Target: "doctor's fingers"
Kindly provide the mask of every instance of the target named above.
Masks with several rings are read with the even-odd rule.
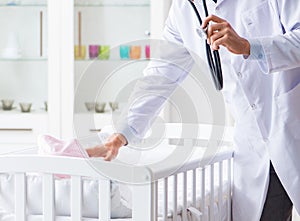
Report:
[[[227,22],[227,21],[217,16],[213,15],[209,15],[209,16],[205,18],[202,24],[202,28],[206,28],[207,26],[211,21],[217,23],[224,23],[222,22],[230,24]]]
[[[105,151],[102,155],[101,157],[105,158],[104,159],[104,160],[108,160],[109,161],[114,158],[115,152],[116,152],[115,150],[116,148],[114,144],[113,146],[113,142],[107,141],[109,142],[105,143]]]
[[[107,152],[106,156],[104,158],[105,161],[110,161],[114,159],[118,154],[118,149],[116,148],[114,149],[112,149],[108,151]]]
[[[91,148],[87,148],[86,151],[89,157],[104,157],[106,154],[107,150],[105,146],[103,145],[98,145],[96,146]]]
[[[222,30],[223,31],[216,32],[211,35],[210,38],[207,39],[209,45],[210,44],[214,50],[218,50],[219,49],[218,46],[220,46],[215,44],[217,43],[215,43],[217,40],[225,37],[225,39],[224,39],[225,41],[230,39],[228,37],[227,38],[228,34],[227,32]],[[223,40],[222,43],[225,43]]]
[[[225,47],[230,51],[233,52],[229,49],[231,48],[230,45],[231,45],[230,40],[231,42],[229,35],[225,34],[226,35],[223,35],[215,40],[211,43],[211,46],[213,50],[219,50],[220,46],[224,46]]]
[[[221,31],[224,32],[229,32],[231,29],[229,24],[229,27],[227,23],[218,23],[216,24],[212,24],[208,26],[207,35],[209,45],[210,43],[211,37],[216,33],[220,33]]]

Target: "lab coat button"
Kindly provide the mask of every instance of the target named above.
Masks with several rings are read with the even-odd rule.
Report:
[[[220,7],[218,6],[214,9],[217,11],[221,10],[220,9]]]
[[[240,72],[238,72],[237,75],[239,78],[242,78],[242,73]]]
[[[263,57],[264,56],[260,53],[258,56],[259,59],[262,59]]]
[[[254,104],[251,105],[252,110],[255,110],[256,109],[256,105]]]

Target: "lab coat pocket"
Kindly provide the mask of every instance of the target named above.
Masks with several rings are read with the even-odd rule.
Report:
[[[275,97],[275,101],[277,110],[275,113],[275,117],[279,117],[278,119],[282,120],[283,125],[286,125],[293,124],[298,121],[299,126],[297,132],[298,133],[300,129],[300,83],[293,88],[287,92]]]
[[[242,15],[242,22],[245,28],[248,33],[248,36],[253,37],[265,37],[270,36],[276,34],[280,34],[279,33],[275,33],[277,29],[278,30],[281,30],[281,24],[279,16],[278,17],[279,13],[276,11],[276,7],[274,7],[270,1],[265,0],[265,1],[260,2],[262,3],[257,6],[253,7],[245,11]],[[263,29],[260,27],[264,27]]]

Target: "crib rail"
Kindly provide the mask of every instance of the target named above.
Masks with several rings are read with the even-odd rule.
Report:
[[[170,176],[170,171],[173,171],[173,174],[177,174],[191,170],[201,167],[201,165],[207,166],[209,165],[213,165],[219,162],[221,162],[225,160],[230,159],[233,157],[233,151],[229,149],[227,150],[223,150],[219,152],[212,155],[211,154],[201,157],[196,153],[199,153],[200,155],[200,151],[196,151],[190,159],[182,165],[183,166],[178,167],[178,162],[174,162],[174,163],[171,162],[163,166],[162,168],[160,164],[154,164],[149,166],[149,168],[152,174],[153,179],[155,180]],[[182,149],[183,153],[186,150]],[[205,164],[201,163],[203,162],[207,162]],[[201,151],[202,155],[203,151]]]
[[[177,155],[186,156],[187,150],[195,153],[179,167],[178,160],[175,159],[167,164],[154,164],[149,166],[154,182],[152,183],[153,189],[152,195],[157,196],[159,182],[163,182],[164,192],[163,199],[162,220],[165,221],[169,220],[169,209],[173,210],[172,221],[178,221],[177,213],[179,212],[177,207],[180,202],[182,206],[181,219],[184,221],[188,220],[188,213],[192,214],[201,221],[207,220],[212,221],[224,221],[224,217],[220,215],[216,218],[215,213],[218,209],[218,214],[227,214],[226,220],[231,221],[231,193],[232,177],[231,173],[233,153],[232,149],[222,149],[214,148],[217,152],[211,151],[204,152],[208,149],[195,148],[196,139],[201,140],[210,147],[215,147],[225,145],[230,147],[232,143],[233,127],[225,127],[213,125],[179,124],[171,124],[165,124],[165,137],[172,139],[183,139],[182,146],[177,149]],[[156,200],[152,205],[154,217],[152,220],[158,221],[157,210],[159,203],[156,196]],[[192,198],[188,199],[187,187],[188,173],[192,174],[190,182]],[[216,131],[224,135],[220,138],[216,137],[211,137],[212,131]],[[178,194],[179,182],[181,182],[182,190],[182,198],[178,199]],[[206,189],[209,189],[210,193],[209,200],[206,200]],[[199,205],[197,205],[197,196],[201,199],[200,205],[201,211],[199,209]],[[172,190],[169,189],[169,182],[173,183]],[[215,190],[215,184],[218,184],[219,188]],[[171,199],[173,205],[167,205]],[[181,180],[178,180],[179,175],[183,177]],[[223,197],[226,191],[226,198]],[[189,206],[187,201],[191,201]],[[221,206],[226,203],[226,207]],[[215,182],[214,177],[218,178]],[[209,183],[205,182],[208,178]],[[215,205],[217,200],[217,208]],[[170,194],[172,194],[172,201]]]
[[[111,195],[110,178],[105,175],[115,176],[116,179],[125,180],[129,183],[143,183],[148,182],[151,178],[151,173],[147,167],[138,167],[115,163],[107,162],[100,159],[85,159],[66,157],[40,156],[33,155],[9,155],[5,156],[0,156],[0,173],[9,173],[15,175],[15,221],[26,221],[26,197],[27,193],[26,184],[26,173],[40,173],[43,178],[43,221],[54,221],[55,217],[54,174],[66,174],[71,176],[71,221],[81,221],[82,219],[81,209],[82,195],[82,177],[90,177],[98,180],[99,190],[99,221],[109,221],[111,209],[110,206]],[[133,191],[139,195],[144,194],[146,198],[149,194],[148,200],[151,200],[150,192],[144,192],[144,187],[138,187]]]
[[[111,191],[110,187],[111,177],[133,185],[132,200],[133,198],[132,213],[132,221],[157,221],[159,214],[163,221],[169,220],[169,209],[173,209],[173,221],[177,221],[178,205],[182,204],[182,220],[187,221],[187,216],[191,214],[198,216],[201,221],[207,220],[212,221],[224,221],[221,216],[215,217],[215,210],[222,210],[222,206],[215,206],[215,198],[217,198],[218,205],[227,204],[227,221],[231,220],[230,214],[231,202],[230,198],[231,194],[231,173],[233,152],[230,150],[223,150],[216,153],[204,154],[202,158],[197,155],[197,151],[187,160],[182,165],[175,161],[166,165],[156,164],[144,166],[138,166],[130,165],[114,162],[107,162],[100,159],[85,159],[66,157],[43,156],[29,155],[10,155],[0,156],[0,173],[11,173],[15,174],[15,220],[20,221],[26,221],[26,173],[31,172],[41,173],[43,177],[43,216],[45,221],[55,221],[54,191],[55,185],[54,174],[67,174],[71,176],[71,221],[77,221],[82,220],[81,204],[82,200],[82,177],[90,177],[98,180],[99,190],[99,221],[109,221],[111,209],[110,206],[110,199]],[[186,148],[194,148],[193,139],[187,131],[196,129],[194,125],[187,125],[188,129],[183,136],[178,127],[178,126],[167,125],[165,135],[168,138],[184,138],[184,147],[179,147],[178,151],[186,151]],[[201,139],[207,139],[210,133],[206,131],[213,129],[209,126],[200,127],[199,134]],[[158,191],[162,182],[164,190],[163,195],[161,200]],[[210,191],[210,199],[206,200],[206,191],[207,187]],[[163,204],[163,208],[161,213],[157,210],[161,201]],[[189,184],[191,187],[191,195],[187,192]],[[201,210],[198,205],[197,198],[201,198],[200,206]],[[215,190],[216,181],[219,185],[219,189]],[[180,190],[182,193],[182,198],[178,198]],[[218,181],[214,180],[216,173],[218,176]],[[224,178],[227,177],[227,185],[225,185]],[[225,190],[227,194],[227,198],[223,197]],[[172,200],[172,206],[168,205],[170,200]],[[171,182],[173,184],[172,188],[168,187]],[[226,142],[231,139],[224,139]],[[208,178],[209,183],[205,182]],[[187,182],[190,178],[191,182]]]
[[[232,151],[227,150],[217,153],[210,161],[210,163],[202,167],[198,159],[192,159],[178,169],[171,167],[166,168],[146,167],[136,167],[96,160],[94,166],[96,165],[104,170],[117,171],[131,178],[131,183],[135,184],[133,190],[133,221],[145,220],[150,221],[157,220],[159,199],[158,194],[158,186],[161,181],[164,183],[163,210],[162,216],[164,221],[168,221],[169,211],[168,202],[172,199],[168,195],[168,182],[173,181],[173,195],[172,204],[173,214],[178,214],[177,206],[180,202],[183,206],[182,220],[186,220],[188,210],[195,215],[199,216],[200,220],[205,220],[204,217],[209,217],[210,221],[222,220],[220,216],[218,219],[214,219],[215,206],[210,206],[215,204],[214,200],[217,195],[220,206],[223,202],[223,192],[227,190],[227,208],[228,220],[230,220],[231,170]],[[44,220],[53,221],[55,216],[54,195],[54,181],[53,174],[71,174],[71,214],[72,220],[77,221],[82,220],[81,207],[82,192],[81,188],[82,176],[89,176],[99,180],[99,220],[104,221],[110,220],[110,180],[94,168],[87,160],[75,158],[60,157],[22,156],[19,155],[15,156],[0,156],[0,173],[15,173],[15,182],[16,186],[15,199],[16,204],[15,209],[16,220],[21,221],[26,221],[26,190],[25,173],[29,172],[37,172],[43,174],[43,196]],[[192,199],[188,199],[187,186],[187,174],[192,172]],[[219,187],[218,192],[214,192],[214,176],[215,168],[219,169]],[[177,193],[179,189],[178,178],[181,174],[183,177],[183,181],[182,189],[183,195],[182,199],[178,199]],[[201,188],[200,194],[201,198],[201,206],[204,210],[200,212],[197,208],[196,202],[197,188]],[[227,165],[227,177],[228,183],[225,187],[223,180],[224,165]],[[211,196],[209,202],[205,199],[205,188],[209,187]],[[210,172],[210,184],[205,182]],[[205,211],[207,203],[209,206],[209,212]],[[177,216],[173,215],[173,221],[177,221]],[[191,205],[187,204],[188,200],[192,201]],[[200,172],[200,177],[196,175]]]
[[[133,166],[131,165],[114,162],[108,162],[103,160],[99,158],[91,158],[87,159],[71,157],[64,157],[28,155],[6,155],[4,156],[0,156],[0,173],[21,173],[32,172],[48,174],[65,174],[84,177],[82,176],[98,179],[108,179],[113,176],[117,180],[121,180],[125,182],[132,183],[130,182],[137,183],[148,181],[151,176],[151,171],[146,167]]]
[[[165,221],[169,220],[169,209],[173,210],[172,220],[175,221],[179,220],[176,215],[179,211],[177,207],[179,203],[182,205],[181,219],[184,221],[188,220],[187,215],[188,217],[187,211],[197,217],[201,221],[207,220],[212,221],[224,221],[224,218],[219,214],[227,214],[227,220],[231,221],[231,189],[232,175],[231,175],[233,151],[231,150],[226,150],[218,153],[212,158],[210,159],[211,156],[207,156],[203,159],[209,163],[202,165],[199,159],[193,159],[184,164],[184,165],[177,170],[175,165],[170,165],[166,168],[161,169],[155,166],[150,167],[155,181],[151,184],[154,186],[152,195],[157,196],[158,187],[158,183],[162,182],[164,190],[163,191],[164,193],[162,202],[163,206],[162,214],[162,220]],[[187,187],[188,173],[192,174],[190,177],[191,193],[192,198],[188,199]],[[154,214],[158,214],[157,210],[159,202],[156,197],[156,202],[152,205]],[[178,188],[182,186],[182,197],[178,199]],[[195,198],[200,196],[201,200],[200,204],[201,212]],[[210,193],[209,201],[206,198],[206,189],[209,189]],[[157,221],[159,216],[155,215],[153,220]],[[169,182],[173,183],[172,187],[169,190]],[[219,188],[215,191],[215,186],[217,183]],[[181,180],[178,179],[179,176],[183,176]],[[170,200],[171,200],[172,205],[168,205]],[[188,201],[192,202],[188,207]],[[218,217],[214,214],[218,211]],[[225,170],[226,177],[224,177],[224,172]],[[217,175],[217,181],[214,180]],[[170,192],[173,195],[171,199]],[[226,195],[226,199],[224,199],[224,194]],[[209,179],[208,183],[205,181]],[[209,209],[207,212],[205,208]],[[216,206],[216,200],[218,205]],[[227,206],[221,206],[225,204]]]

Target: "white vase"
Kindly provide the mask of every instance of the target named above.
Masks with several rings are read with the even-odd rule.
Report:
[[[3,58],[17,58],[21,57],[21,51],[18,37],[17,33],[13,32],[12,32],[8,34],[7,43],[6,42],[6,47],[3,49],[1,54]]]

